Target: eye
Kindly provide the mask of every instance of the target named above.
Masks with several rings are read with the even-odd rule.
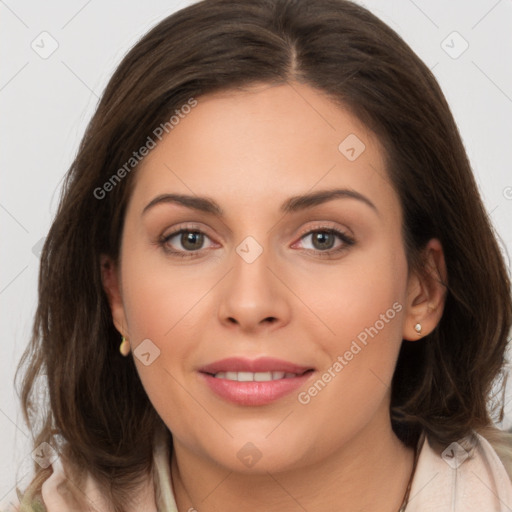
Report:
[[[310,239],[310,247],[302,247],[309,252],[311,251],[323,257],[328,257],[346,250],[351,246],[355,244],[355,239],[340,230],[330,227],[321,227],[309,231],[301,236],[300,240],[305,240]],[[335,247],[336,239],[340,240],[342,242],[336,247]]]
[[[211,240],[204,232],[199,229],[193,228],[182,228],[169,234],[162,236],[159,241],[159,245],[168,253],[182,257],[195,257],[199,251],[205,249],[204,245],[206,240]]]
[[[202,251],[215,246],[210,237],[197,227],[182,227],[159,238],[158,243],[166,253],[175,256],[187,258],[191,258],[200,256]],[[321,257],[330,257],[348,249],[351,246],[355,244],[355,239],[340,230],[330,227],[320,227],[308,231],[299,237],[301,241],[310,239],[310,247],[301,247],[305,250]],[[206,241],[210,241],[210,245],[205,247]],[[341,243],[336,246],[336,239]]]

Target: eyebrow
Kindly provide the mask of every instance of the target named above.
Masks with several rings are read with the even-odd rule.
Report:
[[[367,205],[378,214],[378,209],[367,197],[356,191],[348,189],[334,189],[330,190],[324,190],[306,194],[291,197],[282,204],[280,209],[281,213],[292,213],[308,209],[313,207],[335,199],[355,199]],[[159,204],[171,203],[180,205],[192,209],[222,217],[226,214],[219,205],[213,200],[207,197],[202,197],[193,195],[173,194],[163,194],[156,197],[149,202],[142,211],[142,215],[155,206]]]

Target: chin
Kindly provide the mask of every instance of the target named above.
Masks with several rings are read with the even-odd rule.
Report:
[[[210,457],[218,464],[224,466],[227,470],[239,473],[258,475],[257,474],[265,475],[269,473],[278,473],[296,469],[310,462],[308,455],[315,452],[303,443],[307,436],[303,435],[298,436],[296,430],[293,435],[272,433],[267,437],[269,430],[264,433],[249,435],[235,436],[216,446],[205,447],[210,453]]]

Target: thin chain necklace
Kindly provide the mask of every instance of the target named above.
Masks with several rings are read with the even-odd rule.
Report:
[[[420,437],[420,441],[416,443],[414,459],[413,466],[409,480],[408,485],[405,492],[403,501],[400,508],[397,512],[405,512],[407,507],[411,488],[417,464],[419,456],[420,450],[420,445],[422,445],[423,433]],[[192,500],[186,489],[182,486],[185,493],[191,503],[192,503]],[[172,475],[174,469],[171,462],[171,475]],[[176,482],[176,479],[171,476],[171,481],[172,482]],[[175,495],[175,488],[173,492]],[[174,483],[173,487],[176,485]]]
[[[398,512],[405,512],[407,507],[411,488],[416,468],[419,456],[420,451],[420,447],[423,443],[422,444],[423,438],[423,433],[419,440],[416,444],[415,451],[413,466],[411,473],[402,504]]]

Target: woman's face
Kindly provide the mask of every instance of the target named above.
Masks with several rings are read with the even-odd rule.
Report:
[[[415,339],[411,294],[414,290],[408,271],[401,233],[402,223],[399,199],[386,175],[383,152],[376,138],[357,119],[308,86],[297,84],[274,86],[264,85],[241,91],[197,97],[198,104],[152,149],[136,171],[134,189],[127,209],[121,246],[120,287],[122,302],[112,304],[115,324],[130,340],[140,378],[155,409],[172,432],[177,454],[187,451],[234,471],[277,471],[313,463],[349,446],[358,435],[375,440],[389,425],[390,385],[402,338]]]

